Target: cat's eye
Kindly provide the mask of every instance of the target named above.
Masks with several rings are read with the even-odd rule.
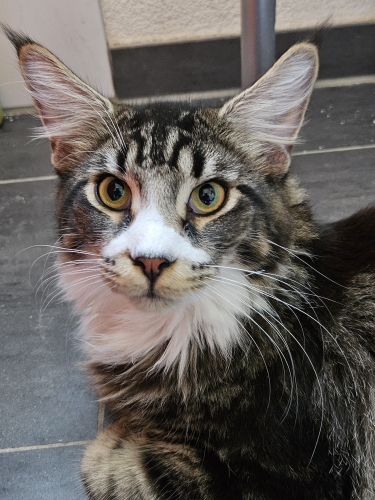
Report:
[[[201,185],[194,189],[189,200],[189,206],[195,213],[204,215],[209,214],[217,210],[222,206],[224,202],[226,197],[226,193],[225,188],[218,183],[213,181],[211,181]]]
[[[130,189],[127,184],[123,181],[117,178],[112,176],[108,176],[101,180],[97,187],[97,195],[101,203],[113,210],[124,210],[128,207],[130,203],[131,193]]]

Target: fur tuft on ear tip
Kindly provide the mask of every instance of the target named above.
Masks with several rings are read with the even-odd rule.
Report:
[[[35,42],[25,34],[21,32],[18,32],[12,29],[8,26],[4,24],[0,23],[0,26],[9,40],[13,45],[15,48],[17,52],[17,54],[19,54],[22,47],[26,45],[35,44]]]

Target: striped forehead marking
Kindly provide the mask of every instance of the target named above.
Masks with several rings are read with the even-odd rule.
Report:
[[[136,130],[132,133],[131,138],[136,144],[137,148],[136,150],[136,154],[134,159],[135,161],[138,165],[142,165],[144,157],[143,153],[145,142],[144,136],[143,138],[140,128],[139,130]]]
[[[193,178],[199,179],[203,174],[207,161],[206,155],[193,138],[192,133],[199,120],[194,112],[183,111],[177,116],[162,116],[160,120],[158,114],[154,116],[152,112],[136,116],[127,123],[128,131],[129,145],[121,147],[117,154],[117,169],[124,174],[127,167],[135,164],[144,168],[150,168],[167,165],[172,169],[177,170],[181,168],[186,172],[188,167],[186,159],[190,157],[190,167],[188,171]]]
[[[173,146],[171,155],[169,159],[168,164],[173,168],[178,168],[178,162],[181,151],[185,148],[189,147],[191,144],[191,137],[187,136],[179,131],[178,132],[177,139],[174,144]]]
[[[205,158],[201,151],[198,150],[200,149],[196,149],[193,153],[193,157],[192,172],[194,177],[198,179],[202,175],[205,165]]]
[[[174,150],[174,146],[179,137],[179,129],[176,127],[172,127],[170,128],[169,128],[167,137],[165,143],[165,157],[168,158],[168,162],[169,161],[172,155]]]

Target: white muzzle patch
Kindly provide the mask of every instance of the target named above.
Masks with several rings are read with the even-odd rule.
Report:
[[[171,227],[165,224],[159,213],[153,209],[145,209],[138,214],[130,226],[103,248],[103,257],[108,258],[113,258],[122,253],[129,252],[131,258],[134,259],[141,256],[149,258],[164,258],[172,262],[178,259],[187,259],[193,262],[202,264],[211,262],[209,254],[205,251],[192,245],[188,239]]]

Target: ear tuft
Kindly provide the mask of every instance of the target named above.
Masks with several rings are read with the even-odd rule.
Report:
[[[224,105],[218,114],[229,122],[237,140],[245,151],[252,141],[257,141],[282,145],[288,153],[297,138],[318,72],[318,56],[316,47],[309,43],[303,43],[294,46],[285,53],[264,76],[257,81],[253,86],[246,90]]]
[[[26,35],[22,33],[14,31],[8,26],[0,23],[0,26],[3,30],[5,34],[10,41],[14,46],[18,54],[20,50],[24,45],[32,44],[36,43],[32,40]]]

